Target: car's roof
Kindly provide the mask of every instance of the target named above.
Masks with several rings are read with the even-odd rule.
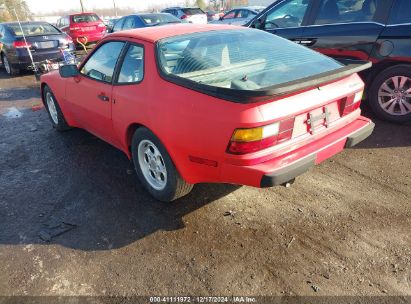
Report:
[[[221,24],[203,24],[205,25],[195,24],[183,23],[181,24],[166,25],[159,27],[149,27],[129,30],[117,32],[106,36],[111,38],[118,37],[124,37],[135,38],[143,40],[150,42],[155,42],[162,39],[172,37],[188,34],[200,32],[215,31],[220,30],[243,29],[247,29],[243,27]]]
[[[123,15],[123,19],[124,17],[135,16],[152,16],[163,15],[167,15],[167,16],[171,14],[167,13],[160,12],[158,13],[137,13],[124,16]]]
[[[96,13],[92,12],[83,12],[85,13],[80,13],[70,14],[67,16],[72,16],[85,15],[89,15],[93,14],[98,15]]]

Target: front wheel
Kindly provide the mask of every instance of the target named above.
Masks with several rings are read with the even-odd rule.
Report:
[[[59,131],[65,131],[70,129],[71,128],[67,123],[62,112],[60,107],[53,93],[49,87],[45,85],[43,92],[43,97],[44,103],[50,118],[52,124],[55,129]]]
[[[380,118],[395,123],[403,123],[411,121],[411,66],[405,65],[398,65],[384,70],[378,74],[371,84],[369,100],[370,106],[375,114]]]
[[[186,182],[180,175],[166,150],[160,141],[152,132],[145,128],[138,128],[134,135],[132,142],[132,152],[134,165],[138,178],[148,192],[155,198],[160,201],[166,202],[170,202],[188,194],[192,190],[193,185]]]

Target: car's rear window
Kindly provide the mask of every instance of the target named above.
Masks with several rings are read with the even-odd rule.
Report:
[[[22,30],[23,30],[25,36],[47,35],[58,34],[62,33],[57,29],[51,25],[47,23],[23,23],[22,22],[21,27],[17,24],[12,24],[8,26],[12,29],[16,36],[21,36],[23,35]]]
[[[183,14],[189,15],[204,14],[204,12],[199,8],[185,8],[181,10],[185,13]]]
[[[156,14],[140,15],[140,17],[143,21],[145,24],[149,25],[158,24],[177,23],[181,23],[181,20],[177,18],[172,15],[165,13],[163,14]]]
[[[75,23],[88,23],[100,21],[100,18],[95,14],[82,14],[80,15],[76,15],[72,16],[72,22]]]
[[[167,75],[173,75],[202,84],[218,87],[245,90],[256,90],[296,80],[339,69],[343,66],[336,61],[317,52],[266,32],[252,29],[243,29],[239,30],[227,30],[198,33],[164,39],[160,41],[157,48],[160,68]]]

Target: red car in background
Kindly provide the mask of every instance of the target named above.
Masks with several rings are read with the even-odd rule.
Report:
[[[81,43],[86,44],[92,44],[97,42],[102,39],[105,34],[106,29],[105,25],[98,15],[94,13],[81,13],[65,16],[59,19],[57,23],[57,27],[62,31],[69,35],[77,46]]]
[[[80,65],[67,65],[41,77],[42,98],[54,127],[60,131],[75,127],[83,128],[123,151],[134,163],[138,178],[150,194],[160,201],[172,201],[190,192],[193,184],[210,182],[242,184],[257,187],[270,187],[288,182],[312,167],[346,148],[356,145],[372,133],[375,124],[361,115],[360,106],[364,85],[357,73],[371,64],[344,65],[319,53],[263,31],[226,25],[203,25],[183,24],[145,28],[135,31],[125,31],[112,34],[103,39]]]

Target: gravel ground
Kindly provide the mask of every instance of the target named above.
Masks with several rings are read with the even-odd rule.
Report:
[[[58,134],[53,130],[44,109],[32,111],[31,107],[39,104],[39,92],[33,75],[28,74],[9,80],[1,69],[0,83],[0,295],[233,295],[394,295],[411,296],[411,125],[394,125],[376,120],[376,130],[371,137],[354,149],[346,150],[300,177],[292,187],[264,189],[218,184],[198,184],[188,196],[172,204],[165,204],[154,201],[136,180],[136,176],[127,172],[130,165],[124,154],[80,129]]]

